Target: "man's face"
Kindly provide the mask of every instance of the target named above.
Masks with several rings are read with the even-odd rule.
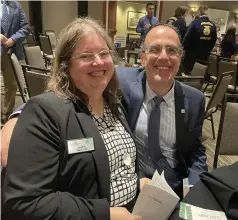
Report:
[[[146,9],[147,13],[147,15],[152,16],[154,15],[154,6],[152,5],[148,5]]]
[[[142,53],[141,58],[141,62],[146,71],[148,83],[155,86],[160,85],[168,86],[172,85],[174,77],[177,73],[180,65],[181,59],[181,47],[180,40],[177,34],[174,30],[169,27],[163,26],[157,26],[150,31],[147,35],[145,39],[144,45],[146,49],[144,53]]]

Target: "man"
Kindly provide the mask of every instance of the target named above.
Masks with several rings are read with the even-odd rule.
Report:
[[[156,168],[160,173],[164,170],[166,179],[173,189],[181,196],[182,192],[181,186],[183,178],[188,177],[191,185],[195,184],[200,173],[207,170],[205,150],[201,143],[202,126],[204,113],[205,99],[203,94],[195,89],[175,81],[174,78],[178,70],[181,59],[181,45],[178,34],[172,26],[160,25],[152,28],[148,33],[145,39],[144,46],[144,51],[141,58],[143,67],[145,68],[146,72],[142,69],[132,68],[117,68],[117,74],[120,82],[120,86],[124,100],[124,106],[127,113],[128,123],[138,141],[138,154],[139,178],[151,178]],[[154,105],[153,100],[154,97],[162,97],[160,105]],[[143,179],[147,182],[147,179]]]
[[[204,116],[205,100],[203,93],[193,88],[174,80],[180,65],[182,49],[178,33],[173,26],[163,25],[160,24],[151,28],[147,34],[143,45],[144,51],[141,55],[141,62],[145,70],[133,68],[118,68],[117,72],[123,97],[123,103],[127,114],[128,123],[135,136],[138,141],[138,150],[139,178],[144,177],[151,178],[156,168],[160,174],[164,171],[166,180],[178,195],[182,196],[182,179],[188,176],[190,184],[195,184],[200,173],[207,170],[205,150],[201,142],[202,128]]]
[[[187,14],[188,8],[185,6],[180,6],[176,8],[174,16],[169,18],[167,22],[169,24],[174,26],[179,30],[181,38],[182,41],[186,32],[186,23],[185,18]]]
[[[137,33],[141,33],[141,37],[140,39],[142,43],[143,41],[145,36],[148,30],[151,26],[156,24],[158,23],[158,19],[155,17],[154,16],[154,7],[153,3],[147,3],[146,9],[147,13],[147,15],[141,18],[140,19],[137,25],[136,30]]]
[[[13,73],[12,73],[8,56],[8,52],[15,53],[18,59],[20,60],[24,59],[22,43],[29,34],[30,30],[25,14],[19,2],[15,1],[6,1],[1,1],[1,33],[0,37],[1,41],[1,68],[3,75],[4,85],[5,89],[4,104],[2,114],[2,121],[5,121],[12,112],[15,104],[15,97],[17,89],[17,85]],[[11,51],[8,50],[11,49]]]
[[[196,60],[202,64],[207,63],[208,59],[210,53],[214,47],[217,39],[216,26],[208,17],[207,13],[208,9],[208,6],[204,5],[200,6],[199,11],[200,17],[197,19],[192,21],[188,28],[183,40],[183,44],[185,52],[184,63],[184,69],[186,74],[190,74],[196,61]]]

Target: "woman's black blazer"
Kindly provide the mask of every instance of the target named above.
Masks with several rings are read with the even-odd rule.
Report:
[[[110,202],[110,174],[108,157],[104,143],[96,126],[91,118],[90,113],[85,106],[80,102],[77,103],[57,97],[54,93],[50,92],[31,98],[28,102],[19,118],[13,133],[10,145],[6,176],[4,183],[3,195],[5,204],[2,215],[3,219],[12,219],[41,220],[45,219],[68,220],[78,220],[82,219],[87,220],[110,220],[109,206]],[[88,138],[93,137],[95,150],[88,152],[68,154],[68,140]],[[122,111],[118,111],[120,120],[127,130],[131,134]]]

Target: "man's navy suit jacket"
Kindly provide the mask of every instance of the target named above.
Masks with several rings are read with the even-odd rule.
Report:
[[[188,176],[190,184],[195,184],[199,178],[199,174],[207,170],[205,149],[201,142],[203,121],[204,119],[205,99],[204,95],[200,91],[175,80],[175,89],[174,93],[175,99],[176,137],[176,142],[177,152],[185,174],[181,179]],[[116,70],[120,85],[120,87],[123,97],[123,104],[126,111],[128,123],[133,133],[140,111],[141,105],[142,105],[145,93],[146,77],[145,71],[140,68],[118,67]]]

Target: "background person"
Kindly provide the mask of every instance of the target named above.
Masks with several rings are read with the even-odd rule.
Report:
[[[186,32],[186,23],[185,18],[188,11],[188,8],[185,6],[180,6],[176,8],[174,16],[169,18],[167,22],[169,24],[174,26],[179,30],[181,39],[182,41]]]
[[[220,32],[220,26],[218,25],[216,25],[217,39],[217,40],[216,44],[220,44],[222,40],[222,36]]]
[[[4,201],[4,208],[3,219],[69,219],[73,220],[84,219],[90,220],[95,219],[115,220],[119,219],[132,220],[141,220],[141,217],[133,215],[128,210],[132,210],[137,194],[137,175],[135,170],[136,150],[135,143],[128,127],[120,104],[117,97],[117,81],[114,68],[116,59],[112,41],[103,28],[93,20],[88,18],[79,18],[71,23],[62,31],[56,51],[52,77],[48,85],[49,92],[33,97],[28,101],[21,114],[14,129],[10,144],[7,168],[3,191]]]
[[[136,30],[137,33],[141,33],[141,42],[145,41],[144,40],[144,38],[148,30],[151,26],[156,24],[158,23],[158,19],[155,17],[154,16],[154,7],[153,3],[147,3],[146,7],[147,15],[141,18],[140,19],[137,25]]]
[[[216,29],[216,25],[210,20],[207,14],[208,6],[204,5],[201,5],[199,9],[199,14],[201,16],[197,19],[192,21],[190,25],[188,26],[187,31],[184,37],[183,42],[184,49],[185,51],[184,62],[183,66],[186,74],[190,74],[196,61],[205,64],[208,62],[208,58],[210,53],[214,47],[217,39]]]
[[[221,43],[221,57],[229,58],[230,59],[232,55],[234,55],[235,51],[236,53],[238,49],[236,42],[236,29],[232,27],[229,27]]]
[[[8,51],[11,47],[11,53],[15,53],[19,61],[24,59],[22,43],[29,34],[30,30],[29,25],[24,12],[21,5],[18,1],[13,0],[9,1],[7,0],[3,0],[1,3],[1,32],[0,36],[1,44],[1,69],[3,74],[4,90],[5,88],[4,99],[4,103],[2,111],[2,119],[3,124],[7,120],[8,116],[12,113],[15,105],[15,99],[17,88],[16,80],[11,70],[10,64],[8,56]]]

